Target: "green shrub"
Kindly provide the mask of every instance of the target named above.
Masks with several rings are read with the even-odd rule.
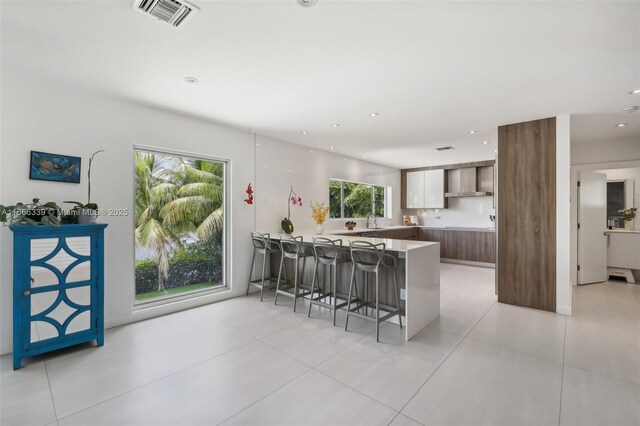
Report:
[[[175,253],[169,261],[169,274],[164,283],[165,289],[177,288],[196,283],[207,282],[221,282],[223,277],[223,251],[221,238],[214,238],[207,241],[201,241],[188,245],[186,249]],[[158,265],[156,259],[142,259],[135,262],[135,279],[136,295],[158,290]]]

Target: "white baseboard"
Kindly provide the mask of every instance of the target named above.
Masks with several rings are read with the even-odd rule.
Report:
[[[571,307],[566,306],[562,306],[558,305],[556,308],[556,312],[559,314],[569,316],[573,315],[572,314],[571,311],[572,313]]]

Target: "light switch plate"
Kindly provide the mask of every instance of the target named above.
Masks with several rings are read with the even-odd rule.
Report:
[[[400,289],[400,299],[402,300],[406,300],[406,289]]]

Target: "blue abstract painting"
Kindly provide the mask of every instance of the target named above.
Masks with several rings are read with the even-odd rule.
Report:
[[[72,156],[48,153],[35,151],[31,151],[30,174],[30,179],[39,180],[43,180],[59,182],[80,183],[81,158]]]

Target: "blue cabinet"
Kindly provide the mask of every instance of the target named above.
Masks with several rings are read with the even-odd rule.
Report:
[[[96,340],[98,347],[104,344],[104,230],[107,225],[98,223],[86,225],[36,226],[11,226],[14,236],[13,291],[13,352],[14,370],[21,367],[23,358],[90,341]]]

